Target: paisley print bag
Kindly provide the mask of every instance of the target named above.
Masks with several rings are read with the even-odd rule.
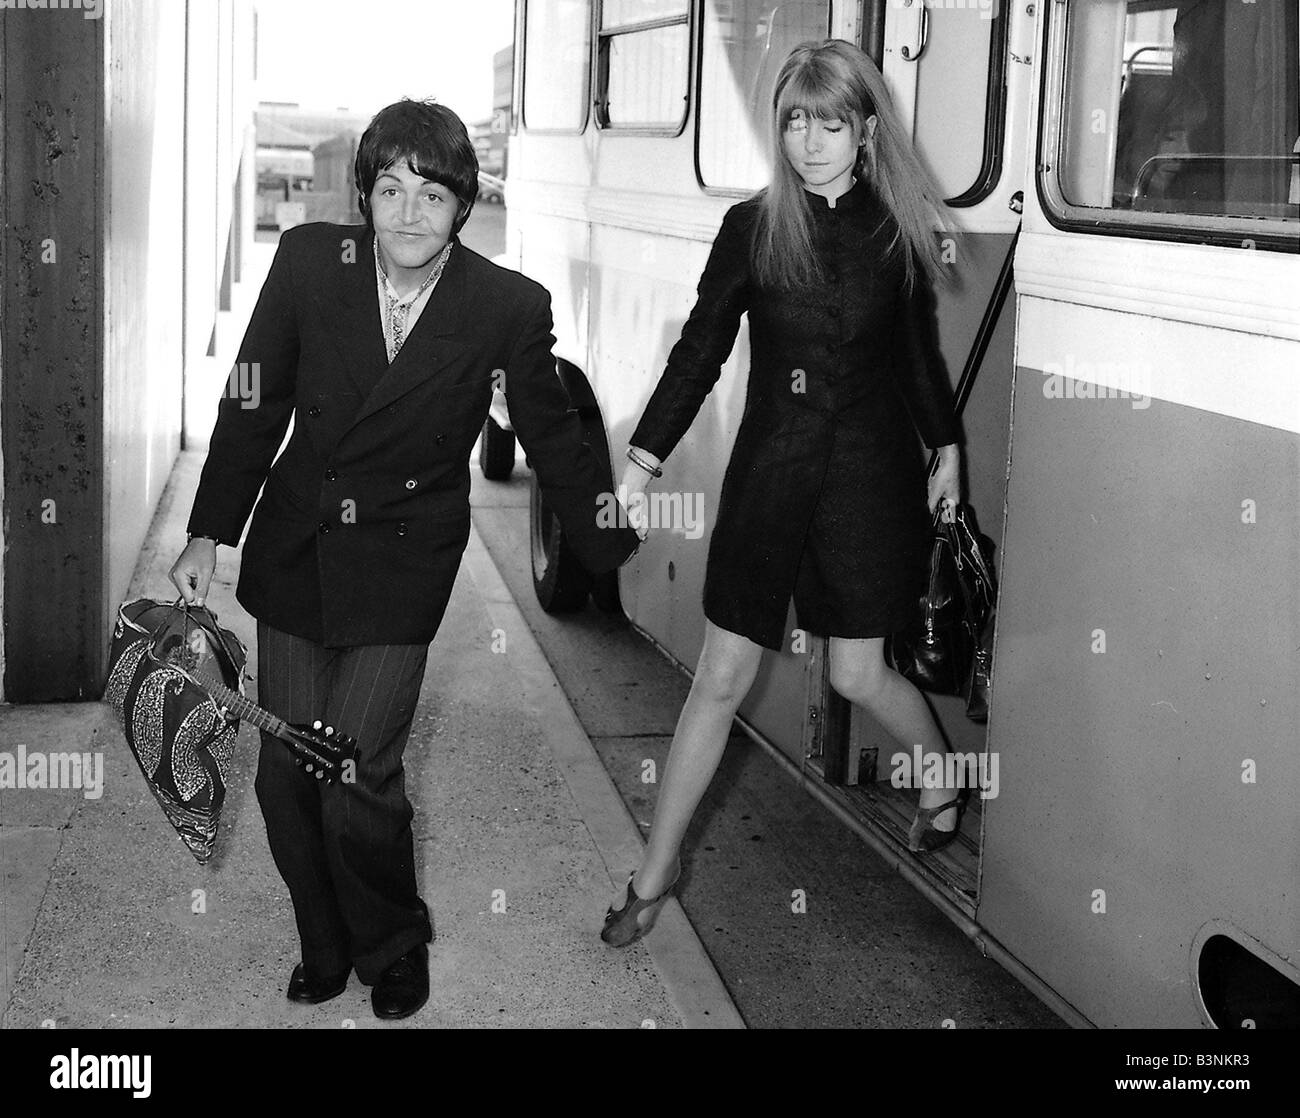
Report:
[[[213,700],[196,678],[201,669],[209,678],[222,678],[228,688],[243,695],[242,676],[247,657],[246,648],[231,631],[218,628],[215,615],[205,608],[140,599],[121,606],[110,649],[110,669],[104,697],[117,714],[129,746],[150,789],[183,842],[201,865],[212,857],[239,721]]]

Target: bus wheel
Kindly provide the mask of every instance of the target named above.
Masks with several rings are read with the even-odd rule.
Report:
[[[572,612],[582,608],[591,590],[593,577],[581,563],[566,541],[559,520],[547,506],[535,476],[530,483],[530,517],[531,561],[534,587],[538,602],[546,613]]]
[[[486,479],[495,481],[508,479],[512,473],[515,461],[516,438],[513,432],[505,430],[489,417],[485,422],[479,446],[479,464],[483,475]]]

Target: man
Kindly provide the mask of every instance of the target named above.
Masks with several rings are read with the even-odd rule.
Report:
[[[258,620],[259,699],[292,725],[318,720],[358,739],[356,783],[323,786],[295,764],[284,744],[264,734],[256,783],[273,857],[290,890],[303,950],[287,991],[295,1002],[318,1003],[342,993],[354,966],[380,1018],[409,1017],[428,997],[427,947],[434,930],[416,886],[410,804],[405,795],[402,758],[431,642],[447,604],[470,528],[468,458],[497,386],[507,392],[513,427],[576,554],[595,572],[616,568],[639,546],[635,530],[597,526],[598,506],[611,481],[587,445],[555,370],[549,296],[542,287],[465,249],[456,236],[477,198],[477,160],[462,122],[444,106],[402,100],[377,114],[360,142],[354,171],[366,226],[308,225],[284,233],[238,355],[240,377],[255,384],[256,407],[231,395],[223,399],[189,522],[190,541],[170,573],[185,600],[201,603],[210,586],[217,544],[235,545],[265,481],[244,546],[237,598]],[[292,416],[293,437],[271,467]]]

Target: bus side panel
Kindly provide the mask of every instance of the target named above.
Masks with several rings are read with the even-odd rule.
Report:
[[[1300,658],[1300,491],[1300,439],[1293,433],[1159,400],[1068,398],[1090,388],[1025,367],[1017,370],[1008,509],[989,740],[998,761],[997,796],[987,801],[979,923],[1098,1026],[1195,1026],[1201,1023],[1191,948],[1199,928],[1223,919],[1285,958],[1300,952],[1300,842],[1294,803],[1300,780],[1298,665]]]

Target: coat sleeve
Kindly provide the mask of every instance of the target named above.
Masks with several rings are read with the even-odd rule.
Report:
[[[612,476],[585,439],[582,423],[557,375],[549,294],[542,290],[535,308],[526,320],[509,358],[505,386],[511,424],[541,487],[546,503],[559,519],[567,541],[584,566],[595,574],[617,568],[639,548],[639,538],[620,513],[614,497]]]
[[[726,213],[697,288],[697,299],[629,443],[665,460],[692,424],[706,397],[719,379],[721,369],[734,347],[741,316],[748,308],[750,289],[750,225],[740,204]]]
[[[892,367],[895,383],[926,446],[932,449],[958,442],[960,438],[959,423],[954,413],[955,403],[946,365],[938,346],[933,311],[933,294],[919,277],[911,292],[900,292],[898,322]]]
[[[218,415],[188,524],[190,533],[212,537],[230,546],[236,546],[288,426],[294,407],[299,346],[298,322],[294,304],[290,257],[296,238],[291,230],[283,236],[256,304],[218,410]]]

